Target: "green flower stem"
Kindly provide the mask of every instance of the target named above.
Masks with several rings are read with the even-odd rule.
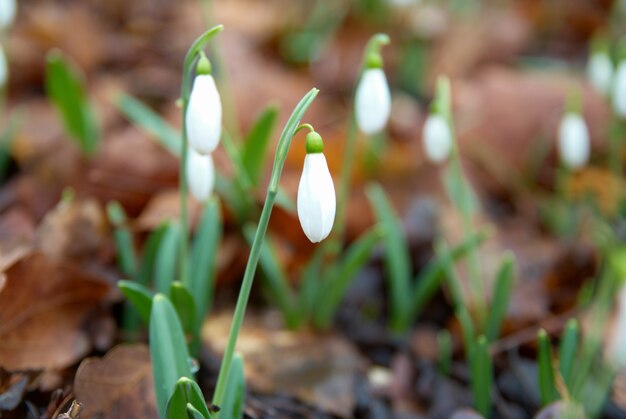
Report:
[[[614,176],[618,179],[622,179],[623,173],[623,142],[625,133],[624,122],[616,115],[614,115],[610,128],[609,135],[609,166]]]
[[[183,69],[183,75],[181,91],[183,124],[182,125],[181,157],[179,175],[179,179],[181,200],[180,223],[182,236],[180,242],[179,269],[179,276],[178,280],[183,283],[187,283],[188,269],[188,264],[187,260],[189,228],[187,203],[188,189],[187,182],[185,173],[188,155],[187,144],[188,142],[186,128],[186,116],[192,85],[191,79],[192,73],[192,68],[201,51],[206,47],[211,38],[223,30],[223,25],[217,25],[207,31],[197,38],[188,50],[184,60]]]
[[[260,258],[266,232],[278,190],[278,185],[285,161],[296,129],[300,119],[317,95],[318,89],[314,88],[306,94],[294,110],[281,135],[277,148],[269,186],[259,222],[252,245],[235,310],[227,344],[224,354],[213,399],[215,405],[220,406],[224,399],[227,382],[239,333],[241,328],[253,281],[254,275]]]
[[[344,241],[346,224],[346,209],[348,201],[348,195],[351,177],[355,159],[356,145],[358,137],[358,131],[354,114],[351,114],[349,118],[349,124],[341,168],[339,183],[337,202],[336,223],[334,230],[334,246],[331,246],[336,254],[339,250]]]

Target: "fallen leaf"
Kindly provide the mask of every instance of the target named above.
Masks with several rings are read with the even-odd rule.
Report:
[[[92,417],[96,415],[101,418],[134,417],[156,417],[156,402],[154,394],[152,373],[149,349],[146,345],[119,345],[111,349],[103,358],[95,357],[84,359],[79,367],[74,380],[74,391],[76,398],[83,406],[83,417]]]
[[[89,352],[91,345],[86,333],[81,328],[85,316],[95,304],[103,300],[109,289],[109,285],[94,275],[67,264],[52,262],[42,253],[32,252],[5,269],[6,282],[0,293],[0,365],[9,371],[29,369],[60,369],[71,365]]]

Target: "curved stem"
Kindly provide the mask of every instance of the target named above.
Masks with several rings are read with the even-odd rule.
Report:
[[[182,233],[180,241],[179,268],[179,276],[178,280],[183,283],[187,283],[188,269],[187,264],[188,242],[189,228],[187,202],[187,182],[185,173],[188,155],[187,144],[186,116],[191,89],[191,85],[192,67],[199,54],[207,45],[211,38],[223,30],[223,25],[217,25],[207,31],[197,38],[188,50],[183,63],[183,76],[181,88],[182,110],[183,122],[181,148],[181,157],[179,173],[179,186],[181,198],[181,202],[180,221]]]
[[[242,324],[254,277],[261,253],[265,235],[278,190],[278,185],[287,154],[298,125],[299,121],[318,93],[318,89],[313,88],[308,94],[304,96],[294,110],[282,133],[278,144],[269,186],[257,229],[255,234],[235,309],[227,343],[222,362],[213,399],[213,404],[219,406],[223,401],[230,369],[238,337]]]

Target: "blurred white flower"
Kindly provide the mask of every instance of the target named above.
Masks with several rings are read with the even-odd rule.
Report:
[[[3,49],[2,45],[0,43],[0,90],[4,88],[7,83],[8,79],[8,64],[6,56]]]
[[[206,201],[211,195],[213,191],[215,182],[215,170],[212,156],[210,154],[206,155],[200,154],[191,147],[188,150],[186,170],[185,170],[190,192],[195,199],[201,202]]]
[[[385,74],[382,68],[369,68],[364,70],[356,91],[355,100],[355,114],[357,125],[362,132],[370,135],[379,132],[383,130],[389,118],[391,109],[391,97]]]
[[[626,118],[626,58],[619,63],[616,71],[614,79],[613,90],[612,88],[613,107],[616,114],[623,119]]]
[[[623,286],[619,292],[617,298],[617,306],[615,322],[613,328],[609,334],[610,338],[607,347],[606,355],[608,360],[617,369],[626,368],[626,286]]]
[[[297,199],[297,209],[299,220],[305,234],[311,242],[316,243],[326,238],[329,234],[332,228],[334,221],[336,209],[336,201],[334,185],[324,154],[320,152],[306,153],[303,171],[299,185]]]
[[[218,144],[220,139],[222,126],[222,106],[220,96],[215,84],[213,77],[209,74],[200,74],[195,77],[186,113],[186,127],[189,144],[198,152],[202,154],[206,154],[214,151]]]
[[[0,0],[0,31],[7,29],[13,22],[16,14],[17,5],[15,0]]]
[[[595,52],[590,56],[587,67],[587,75],[590,82],[598,91],[606,95],[609,95],[613,73],[613,64],[609,55],[603,51]]]
[[[425,153],[428,159],[436,164],[442,162],[449,156],[452,146],[452,135],[449,125],[443,116],[435,113],[428,116],[424,125],[423,132],[423,144]]]
[[[561,160],[565,166],[571,169],[576,169],[585,165],[589,159],[590,147],[589,132],[586,124],[581,115],[577,113],[570,112],[565,115],[561,121],[559,129],[558,146],[559,153]]]

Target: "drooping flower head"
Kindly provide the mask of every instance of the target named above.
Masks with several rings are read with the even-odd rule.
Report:
[[[609,48],[605,38],[601,36],[597,36],[593,41],[588,63],[587,66],[587,76],[591,85],[600,92],[608,96],[610,92],[614,70],[612,61],[609,52]]]
[[[16,13],[17,5],[15,0],[0,0],[0,31],[3,31],[10,27],[14,20]]]
[[[449,120],[451,112],[450,107],[450,92],[449,83],[446,78],[440,78],[437,83],[436,96],[431,106],[431,110],[425,122],[423,129],[423,145],[425,153],[428,159],[435,163],[440,163],[447,159],[452,150],[453,144],[452,131]]]
[[[8,81],[8,64],[4,50],[2,46],[2,44],[0,44],[0,90],[4,89]]]
[[[580,112],[581,108],[579,95],[570,95],[567,106],[559,127],[558,138],[558,149],[560,158],[563,164],[570,169],[578,169],[587,164],[590,152],[590,147],[589,130]]]
[[[616,316],[610,335],[609,342],[606,352],[608,360],[614,368],[620,369],[626,367],[626,286],[622,286],[617,296]]]
[[[622,119],[626,119],[626,41],[623,41],[620,45],[620,51],[618,65],[614,77],[612,89],[611,89],[614,112]]]
[[[306,153],[303,170],[299,185],[297,199],[297,211],[300,223],[306,236],[314,243],[320,242],[328,236],[334,223],[336,208],[336,199],[334,185],[323,151],[323,139],[317,132],[313,131],[306,136]]]
[[[185,120],[188,142],[198,153],[205,154],[209,153],[215,150],[220,140],[222,125],[222,106],[220,96],[213,78],[211,74],[211,65],[205,54],[201,53],[185,116]]]
[[[391,95],[385,74],[383,70],[383,62],[380,52],[381,46],[389,43],[388,35],[378,34],[371,39],[366,47],[363,70],[356,90],[355,99],[355,116],[358,128],[364,133],[369,135],[377,133],[384,129],[389,119],[391,108]]]
[[[200,202],[206,201],[211,195],[213,191],[215,182],[215,172],[213,159],[211,154],[204,155],[197,152],[191,147],[188,148],[187,161],[185,171],[187,182],[191,195]]]

